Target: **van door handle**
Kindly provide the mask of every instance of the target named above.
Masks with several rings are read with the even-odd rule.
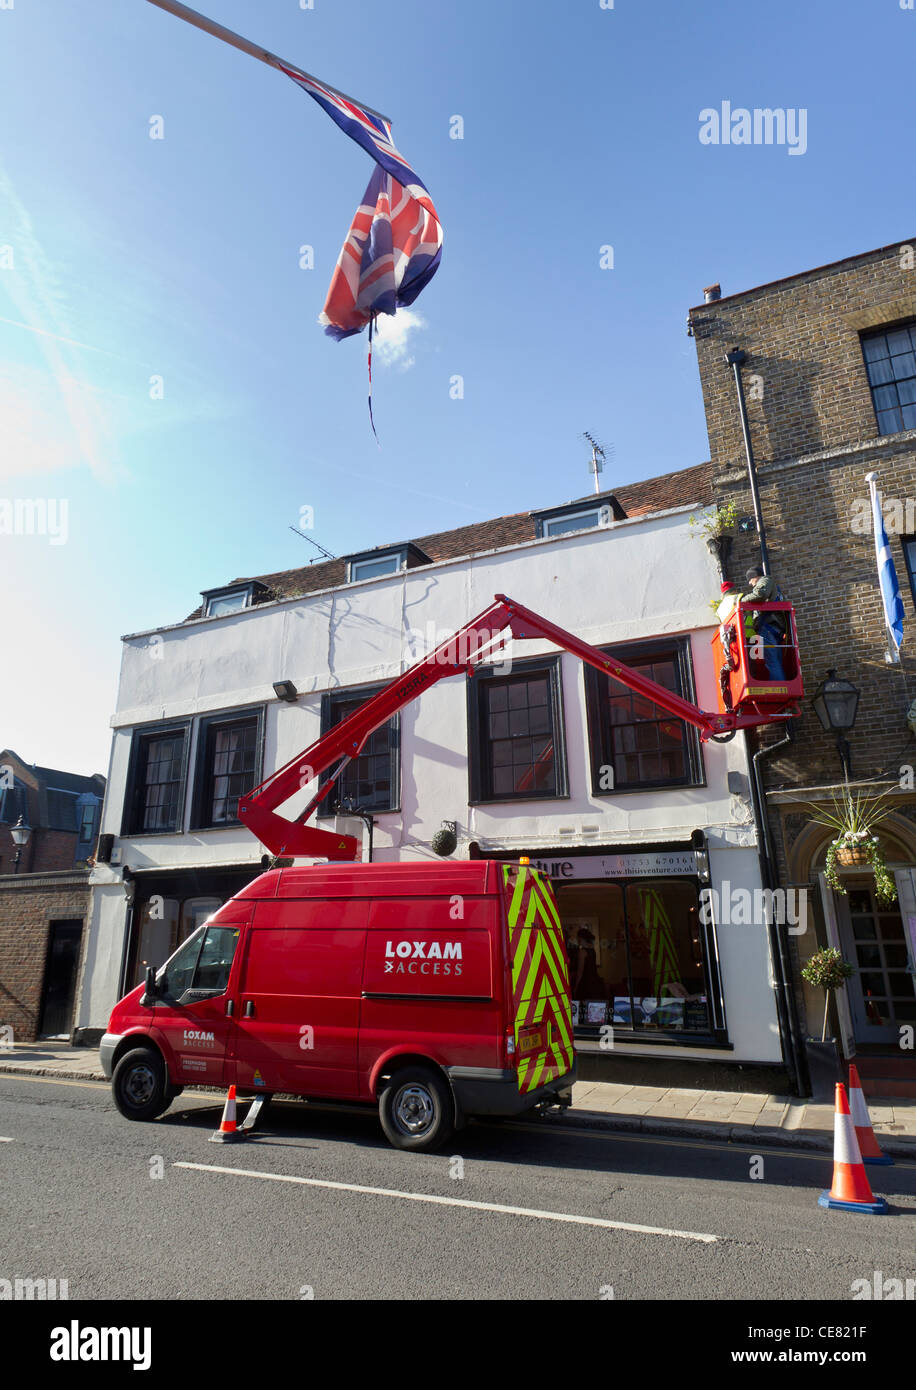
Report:
[[[244,1012],[244,1018],[250,1018],[254,1017],[255,1011],[254,1000],[248,1000],[245,1005]]]

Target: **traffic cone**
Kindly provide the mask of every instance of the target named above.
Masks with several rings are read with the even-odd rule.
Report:
[[[876,1141],[856,1066],[850,1062],[849,1069],[849,1099],[852,1118],[862,1159],[867,1164],[892,1165],[894,1161],[892,1157],[882,1152]]]
[[[243,1134],[238,1131],[236,1121],[236,1087],[233,1083],[229,1088],[219,1130],[210,1136],[210,1142],[217,1142],[221,1143],[234,1142],[244,1138]]]
[[[818,1204],[826,1208],[856,1211],[864,1213],[879,1214],[887,1212],[888,1207],[884,1198],[874,1196],[869,1185],[859,1149],[845,1088],[841,1083],[837,1083],[834,1140],[834,1169],[832,1187],[818,1198]]]

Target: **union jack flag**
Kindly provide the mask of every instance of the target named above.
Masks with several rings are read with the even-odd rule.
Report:
[[[327,333],[339,340],[361,331],[379,313],[394,314],[397,307],[410,305],[433,276],[441,259],[442,236],[440,222],[415,200],[402,185],[380,167],[376,167],[341,250],[321,319]]]
[[[283,66],[283,71],[316,101],[347,135],[372,155],[377,167],[356,213],[338,260],[321,320],[327,333],[338,339],[360,332],[379,313],[395,314],[396,307],[410,305],[436,272],[441,258],[442,226],[426,186],[393,144],[389,123],[312,79]]]

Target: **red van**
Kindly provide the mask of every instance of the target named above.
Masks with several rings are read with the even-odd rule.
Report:
[[[154,1120],[187,1084],[229,1086],[253,1095],[281,1093],[317,1099],[377,1103],[384,1133],[398,1149],[425,1150],[440,1146],[470,1115],[513,1115],[545,1101],[568,1105],[575,1076],[567,957],[551,881],[525,863],[471,862],[329,865],[274,870],[258,877],[195,931],[160,969],[114,1007],[100,1052],[118,1110],[129,1119]]]

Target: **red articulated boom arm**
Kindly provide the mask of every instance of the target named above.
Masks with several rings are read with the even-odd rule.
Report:
[[[506,628],[515,639],[547,639],[699,730],[701,740],[732,738],[738,728],[770,723],[791,717],[796,711],[706,712],[504,595],[496,595],[495,603],[404,673],[249,793],[239,798],[238,814],[240,819],[275,856],[304,856],[337,860],[355,860],[359,849],[357,838],[306,825],[307,819],[328,794],[349,761],[358,756],[369,736],[402,708],[440,680],[464,672],[491,654]],[[317,777],[318,790],[294,822],[276,813],[277,808]]]

